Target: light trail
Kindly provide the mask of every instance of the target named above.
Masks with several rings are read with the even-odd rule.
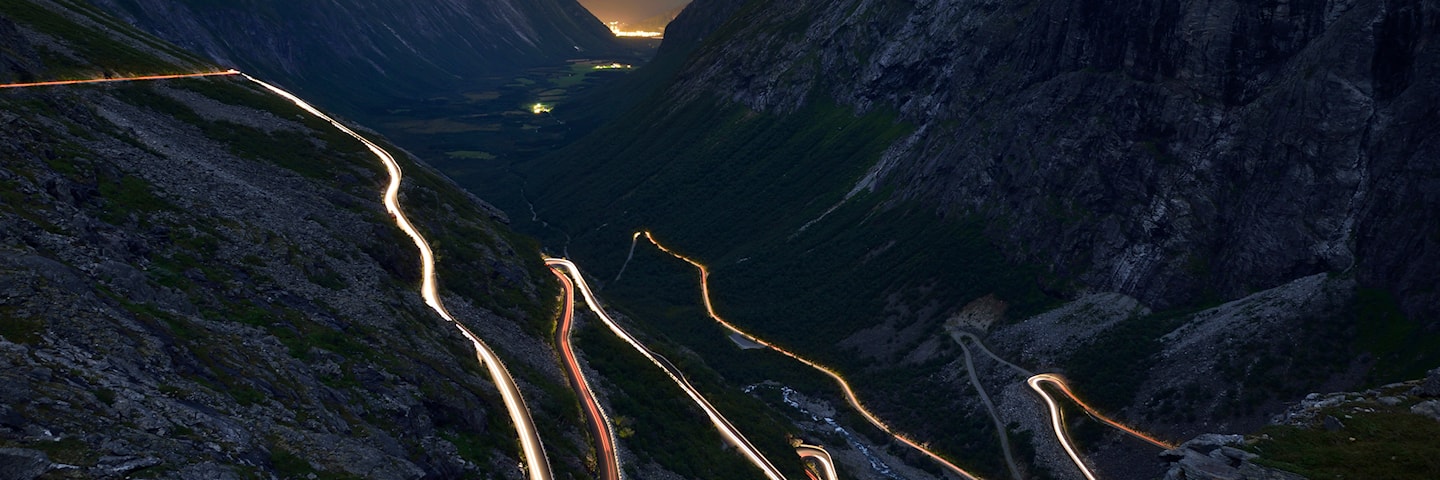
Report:
[[[825,367],[755,336],[743,330],[719,316],[713,306],[708,286],[708,269],[702,264],[690,258],[669,249],[654,239],[649,231],[635,232],[633,240],[642,235],[660,250],[692,265],[701,272],[701,286],[703,302],[710,317],[727,328],[753,342],[762,345],[811,367],[827,375],[841,387],[849,404],[873,425],[896,439],[920,452],[965,479],[975,480],[979,478],[916,442],[895,431],[863,406],[847,381],[832,369]]]
[[[1062,414],[1056,401],[1041,388],[1040,383],[1045,382],[1063,386],[1064,384],[1055,381],[1055,376],[1048,374],[1041,374],[1029,378],[1026,383],[1042,397],[1048,408],[1051,419],[1053,432],[1072,461],[1088,480],[1097,480],[1094,475],[1078,455],[1075,447],[1066,434]]]
[[[541,441],[517,385],[495,353],[467,327],[455,319],[444,307],[438,292],[434,252],[428,243],[402,212],[398,197],[403,175],[398,163],[390,154],[376,144],[289,92],[234,69],[224,71],[184,74],[140,76],[78,80],[38,82],[0,85],[0,88],[21,88],[123,82],[167,80],[171,79],[238,75],[288,100],[309,113],[329,123],[338,130],[358,140],[383,162],[391,178],[384,196],[385,209],[395,218],[397,224],[414,242],[421,255],[423,275],[421,293],[428,306],[453,325],[472,343],[477,352],[477,360],[486,367],[501,394],[512,421],[516,427],[528,467],[529,478],[533,480],[549,480],[553,478]]]
[[[715,427],[729,443],[733,445],[753,464],[762,470],[770,480],[785,480],[780,471],[755,447],[712,405],[688,382],[678,368],[645,346],[617,324],[600,306],[576,265],[567,259],[549,258],[544,260],[548,266],[563,268],[578,287],[588,306],[614,334],[624,341],[667,374],[678,387],[704,412]]]
[[[808,445],[803,443],[795,447],[797,454],[803,458],[814,459],[819,466],[824,480],[838,480],[838,475],[835,469],[833,460],[827,451],[823,447],[814,445]]]
[[[1046,373],[1033,376],[1027,381],[1033,389],[1039,390],[1036,385],[1042,382],[1049,383],[1059,388],[1061,392],[1077,405],[1081,407],[1089,416],[1107,425],[1133,437],[1144,441],[1163,450],[1174,449],[1175,445],[1153,437],[1110,418],[1104,415],[1077,397],[1065,382],[1059,375]],[[1042,390],[1040,395],[1050,398]]]
[[[361,142],[384,163],[391,179],[383,197],[386,210],[394,217],[397,224],[414,242],[421,255],[422,263],[422,297],[434,311],[457,328],[475,347],[478,359],[487,369],[501,394],[512,421],[515,425],[524,454],[529,476],[531,480],[549,480],[553,478],[545,454],[543,445],[516,383],[498,357],[482,340],[452,316],[444,306],[438,293],[435,256],[429,244],[408,219],[400,207],[398,198],[402,177],[400,166],[393,156],[377,145],[289,92],[245,74],[236,72],[253,82],[290,101],[302,109],[329,123],[337,129]]]
[[[612,423],[601,408],[587,380],[576,359],[571,338],[573,323],[573,284],[560,270],[552,266],[551,270],[561,281],[564,292],[564,307],[560,327],[557,332],[557,340],[574,384],[589,415],[596,439],[597,461],[600,480],[619,480],[620,475],[619,459],[614,447],[614,435]]]
[[[42,87],[87,84],[144,81],[152,81],[174,79],[221,76],[243,75],[238,71],[232,69],[227,71],[182,74],[139,76],[74,80],[4,84],[0,84],[0,89]]]

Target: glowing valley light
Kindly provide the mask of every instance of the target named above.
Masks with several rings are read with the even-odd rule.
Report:
[[[553,478],[541,441],[517,385],[496,354],[482,340],[456,319],[445,308],[438,293],[435,256],[428,243],[408,219],[400,207],[398,198],[402,177],[400,166],[393,156],[377,145],[289,92],[247,75],[241,74],[247,79],[290,101],[302,109],[329,123],[335,128],[361,142],[383,162],[391,178],[383,198],[386,210],[394,217],[398,227],[410,237],[421,254],[422,264],[422,297],[434,311],[457,328],[475,347],[478,359],[487,369],[501,395],[511,419],[515,425],[523,451],[529,476],[533,480],[549,480]]]
[[[662,370],[701,409],[727,442],[734,446],[753,464],[762,470],[770,480],[786,480],[777,468],[755,447],[750,443],[736,427],[732,424],[692,386],[679,370],[667,360],[650,350],[617,324],[600,306],[576,265],[569,260],[557,258],[546,258],[545,263],[553,268],[562,268],[567,272],[585,299],[589,308],[613,333]]]
[[[56,81],[4,84],[0,84],[0,89],[23,88],[105,83],[166,80],[174,79],[220,76],[241,75],[239,71],[231,69],[226,71],[181,74],[137,76]]]
[[[920,444],[898,433],[863,406],[847,381],[835,371],[768,342],[745,331],[720,317],[713,307],[708,287],[708,270],[703,264],[669,249],[654,239],[649,230],[634,233],[632,242],[643,236],[660,250],[692,265],[700,271],[702,296],[704,305],[710,317],[725,327],[751,341],[769,348],[815,369],[830,377],[843,391],[849,404],[869,422],[897,440],[915,449],[963,478],[974,480],[979,480],[976,476],[947,460]]]
[[[596,70],[605,70],[626,69],[630,69],[634,66],[626,64],[613,63],[608,65],[597,65],[593,67]]]
[[[663,32],[653,31],[633,31],[621,30],[619,22],[609,22],[608,26],[612,32],[616,37],[629,37],[642,38],[663,39]]]
[[[549,113],[553,110],[553,107],[546,105],[542,103],[536,103],[530,107],[533,114],[538,115],[542,114]]]

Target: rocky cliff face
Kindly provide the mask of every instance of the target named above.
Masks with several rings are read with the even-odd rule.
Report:
[[[417,2],[394,0],[330,2],[300,2],[269,0],[248,0],[239,2],[98,0],[93,3],[162,38],[202,54],[216,62],[255,72],[292,86],[307,97],[343,106],[374,106],[375,100],[367,96],[428,98],[438,88],[452,88],[478,76],[566,59],[607,53],[617,49],[612,33],[574,0],[494,1],[453,0]]]
[[[8,478],[115,478],[137,475],[171,478],[453,478],[457,477],[520,478],[517,444],[498,395],[467,341],[426,307],[418,295],[418,254],[385,212],[379,198],[389,176],[363,146],[246,81],[223,79],[0,90],[0,279],[0,459]],[[555,290],[534,246],[508,232],[502,216],[422,165],[402,158],[407,175],[401,201],[440,253],[444,297],[453,312],[501,351],[535,412],[559,473],[584,476],[582,439],[555,360],[543,339],[554,316]],[[0,4],[0,80],[39,79],[159,68],[159,73],[215,69],[93,10],[62,1],[28,0]]]
[[[761,111],[792,111],[809,102],[836,101],[860,110],[895,110],[918,127],[913,136],[874,165],[862,186],[872,189],[897,186],[896,198],[920,198],[942,210],[979,213],[1005,225],[990,228],[1016,258],[1048,265],[1057,274],[1080,277],[1090,288],[1126,293],[1158,306],[1234,296],[1319,272],[1356,272],[1363,285],[1394,291],[1411,317],[1434,318],[1439,304],[1430,274],[1437,266],[1437,133],[1436,37],[1440,30],[1440,11],[1432,1],[1321,1],[1256,3],[1228,1],[1092,2],[878,1],[825,2],[796,0],[755,5],[733,19],[724,34],[698,53],[671,91],[673,97],[723,97]]]

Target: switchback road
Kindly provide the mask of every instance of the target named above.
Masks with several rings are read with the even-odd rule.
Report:
[[[596,445],[598,478],[602,480],[619,480],[619,463],[610,422],[600,407],[576,358],[571,337],[574,307],[573,284],[558,267],[552,266],[551,270],[561,282],[563,287],[563,310],[556,337],[567,371],[583,405],[590,422]]]

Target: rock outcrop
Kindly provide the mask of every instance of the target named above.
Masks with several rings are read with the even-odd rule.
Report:
[[[1440,397],[1440,367],[1428,372],[1427,376],[1411,393],[1411,395],[1430,398]]]
[[[1242,449],[1244,438],[1238,435],[1228,435],[1206,434],[1186,442],[1178,447],[1161,453],[1159,457],[1172,465],[1165,475],[1164,480],[1305,480],[1304,476],[1263,467],[1250,461],[1260,456]]]
[[[1398,0],[1379,2],[1326,1],[1259,4],[1235,1],[1165,1],[1139,7],[1127,2],[1033,2],[1022,4],[969,0],[901,2],[786,0],[742,10],[690,60],[665,95],[680,102],[720,97],[764,112],[790,112],[815,102],[838,102],[861,111],[894,110],[918,128],[877,162],[861,186],[873,190],[894,188],[896,199],[920,199],[951,213],[980,213],[993,222],[991,233],[1018,260],[1038,262],[1061,276],[1077,276],[1094,289],[1128,294],[1157,309],[1212,296],[1229,298],[1319,272],[1356,271],[1363,286],[1392,291],[1412,318],[1438,318],[1440,299],[1431,287],[1440,259],[1433,231],[1437,229],[1440,141],[1433,129],[1440,94],[1436,48],[1440,11],[1433,2]],[[700,0],[690,8],[726,2]]]

